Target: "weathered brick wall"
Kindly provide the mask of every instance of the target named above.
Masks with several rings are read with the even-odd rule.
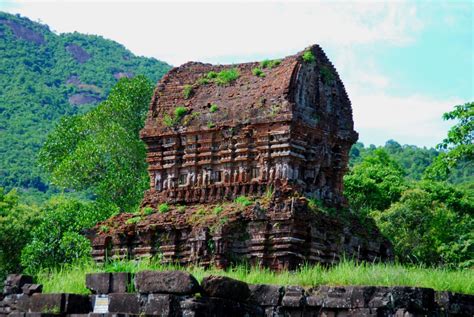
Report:
[[[24,293],[6,293],[0,304],[0,316],[34,317],[47,316],[69,316],[73,317],[86,316],[201,316],[257,316],[268,317],[325,316],[343,317],[350,316],[394,316],[398,317],[431,316],[474,316],[474,296],[443,292],[437,292],[428,288],[401,287],[351,286],[338,287],[320,286],[306,289],[298,286],[251,285],[222,276],[210,276],[205,278],[200,285],[192,275],[182,271],[145,271],[137,273],[134,279],[135,293],[126,293],[132,275],[124,273],[95,273],[87,276],[87,287],[92,291],[92,295]],[[106,314],[94,313],[94,305],[98,298],[106,296]]]
[[[304,263],[334,264],[344,257],[364,260],[370,262],[391,260],[393,257],[391,244],[379,232],[375,225],[368,220],[362,225],[357,218],[349,215],[346,219],[340,215],[332,216],[312,210],[308,207],[306,198],[281,197],[267,202],[260,200],[247,207],[236,204],[227,206],[219,205],[223,209],[219,214],[215,214],[213,205],[205,210],[201,207],[181,207],[172,206],[168,212],[143,216],[140,222],[133,224],[126,224],[133,215],[121,215],[98,224],[91,238],[93,247],[93,258],[100,263],[107,257],[118,258],[150,256],[159,255],[164,263],[213,265],[224,267],[243,261],[276,269],[294,269]],[[106,232],[99,231],[104,226],[111,229]]]

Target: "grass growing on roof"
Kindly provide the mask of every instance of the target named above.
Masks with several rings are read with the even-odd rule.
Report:
[[[278,59],[274,60],[269,60],[267,59],[260,62],[260,67],[264,69],[267,68],[271,69],[280,65],[281,64],[281,60]]]
[[[264,77],[266,76],[264,72],[263,72],[261,68],[257,67],[252,69],[252,74],[258,77]]]
[[[470,269],[460,269],[454,270],[443,268],[428,268],[420,266],[408,266],[400,264],[368,263],[357,263],[348,259],[329,268],[318,265],[304,265],[294,272],[287,271],[275,272],[265,268],[251,267],[243,264],[224,270],[213,268],[204,268],[196,266],[182,267],[172,264],[165,265],[154,259],[145,259],[140,261],[124,260],[116,260],[102,265],[89,261],[65,266],[47,271],[40,272],[36,277],[38,283],[43,284],[45,293],[56,293],[60,292],[86,294],[90,293],[85,286],[85,277],[86,273],[103,272],[129,272],[134,273],[145,270],[184,270],[189,272],[200,281],[206,276],[213,275],[223,275],[252,284],[299,285],[306,287],[321,285],[362,285],[385,286],[408,286],[432,288],[439,291],[443,290],[469,294],[474,294],[474,275]]]
[[[306,50],[303,54],[302,58],[303,58],[304,61],[310,63],[315,62],[316,59],[314,55],[311,50]]]

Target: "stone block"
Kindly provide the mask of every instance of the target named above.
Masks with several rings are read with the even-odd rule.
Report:
[[[394,311],[400,308],[404,308],[411,312],[423,312],[433,310],[434,306],[434,290],[427,288],[403,287],[377,287],[372,297],[368,303],[368,308],[374,308],[385,307]]]
[[[247,301],[250,295],[250,290],[248,284],[231,278],[220,276],[212,276],[212,275],[203,279],[201,285],[204,295],[211,297],[225,298],[241,302]]]
[[[255,285],[249,285],[250,293],[249,301],[254,302],[262,306],[276,306],[280,305],[284,292],[284,288],[280,286],[274,285],[259,284]]]
[[[129,284],[131,280],[130,273],[120,272],[118,273],[94,273],[86,275],[86,287],[94,294],[124,293],[126,293]]]
[[[179,308],[179,299],[176,295],[168,294],[149,294],[144,304],[143,311],[144,315],[167,316],[178,316]]]
[[[28,296],[30,296],[33,294],[38,293],[42,293],[43,286],[40,284],[24,284],[22,288],[22,293]]]
[[[182,271],[143,271],[137,273],[135,277],[135,286],[138,292],[143,293],[160,293],[184,295],[190,295],[199,292],[199,285],[196,279],[189,273]]]
[[[444,291],[445,292],[435,292],[435,298],[436,306],[442,311],[449,315],[458,316],[474,316],[474,295],[461,294]]]
[[[4,291],[3,291],[5,295],[10,294],[17,294],[22,293],[22,287],[26,284],[32,284],[33,280],[32,276],[20,274],[9,274],[6,279],[4,285]]]
[[[136,314],[141,314],[141,302],[140,295],[136,294],[128,293],[113,293],[109,295],[109,312],[112,313]]]
[[[36,293],[31,296],[29,300],[27,309],[24,310],[30,312],[46,313],[57,314],[61,313],[72,314],[80,314],[89,313],[92,309],[89,296],[83,295],[58,293],[60,294],[46,294]]]
[[[86,274],[86,287],[94,294],[108,294],[110,289],[110,277],[111,273],[93,273],[89,274]]]
[[[285,307],[302,307],[306,305],[306,300],[304,295],[304,290],[302,287],[298,286],[289,286],[285,288],[285,293],[282,299],[282,306]]]

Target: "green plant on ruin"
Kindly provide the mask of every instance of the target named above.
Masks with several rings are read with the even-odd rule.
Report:
[[[240,74],[237,68],[233,68],[231,69],[225,69],[219,72],[211,71],[196,81],[196,84],[201,85],[206,85],[212,83],[214,83],[220,86],[223,86],[228,84],[234,81],[240,77]]]
[[[240,196],[235,199],[235,201],[236,203],[244,207],[250,206],[252,203],[252,202],[248,197],[244,196]]]
[[[170,209],[169,205],[167,203],[163,203],[159,205],[158,210],[159,212],[163,214],[163,213],[167,213]]]
[[[223,207],[219,205],[220,206],[216,206],[213,208],[213,212],[215,215],[219,215],[223,210]]]
[[[310,51],[309,49],[304,52],[302,57],[303,61],[307,62],[308,63],[312,63],[316,61],[316,57],[314,55],[311,50]]]
[[[210,112],[213,113],[219,110],[218,106],[215,104],[211,104],[210,108]]]
[[[258,77],[262,77],[262,78],[266,76],[266,75],[261,68],[257,67],[252,69],[252,74]]]
[[[185,126],[189,125],[190,122],[194,119],[200,116],[201,113],[199,112],[193,112],[189,115],[185,116],[185,118],[183,120],[183,125]]]
[[[99,229],[100,231],[100,232],[104,233],[108,232],[110,228],[108,227],[110,226],[105,225],[101,225]]]
[[[277,115],[280,111],[280,106],[275,104],[270,107],[270,115],[273,117]]]
[[[323,65],[320,70],[322,81],[326,84],[327,84],[335,80],[335,76],[334,74],[328,66]]]
[[[231,69],[223,70],[218,73],[217,72],[217,77],[215,79],[215,83],[218,85],[223,86],[228,84],[236,80],[240,77],[240,74],[237,68],[233,68]]]
[[[201,85],[207,85],[212,82],[211,81],[209,78],[205,77],[203,77],[199,78],[196,82],[196,84]]]
[[[218,73],[214,71],[211,71],[207,73],[206,77],[209,79],[213,79],[217,78],[218,74]]]
[[[208,250],[209,248],[210,253],[214,253],[215,251],[215,241],[213,239],[209,239],[207,242]]]
[[[215,127],[215,124],[214,123],[210,121],[210,122],[207,123],[207,127],[210,129]]]
[[[163,119],[163,122],[165,126],[170,127],[177,125],[181,120],[187,113],[187,111],[186,107],[183,106],[179,106],[175,108],[173,113],[173,117],[169,116],[171,115],[166,114]]]
[[[43,309],[43,310],[45,314],[58,314],[62,311],[60,311],[60,307],[57,305],[55,305],[50,307],[48,306]]]
[[[266,189],[265,193],[264,194],[264,198],[268,200],[269,200],[273,197],[274,191],[274,189],[272,185],[269,185]]]
[[[149,207],[144,207],[142,210],[143,214],[146,215],[150,215],[154,213],[156,211],[153,208]]]
[[[186,207],[181,205],[176,207],[178,208],[177,209],[178,213],[182,214],[185,213],[186,209]]]
[[[206,214],[206,209],[203,207],[199,208],[196,212],[196,214],[202,216]]]
[[[274,60],[269,60],[267,59],[260,62],[260,67],[264,69],[267,68],[271,69],[280,65],[281,64],[281,60],[278,59]]]
[[[188,85],[184,85],[183,90],[183,95],[184,99],[189,99],[192,95],[194,91],[194,87],[192,85],[186,84]]]
[[[137,217],[133,217],[129,219],[124,223],[128,224],[136,224],[141,221],[141,217],[139,216],[135,216]]]

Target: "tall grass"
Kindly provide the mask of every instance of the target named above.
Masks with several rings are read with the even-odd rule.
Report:
[[[85,286],[85,274],[95,272],[129,272],[134,273],[144,270],[185,270],[191,273],[200,281],[207,275],[221,275],[244,281],[251,284],[300,285],[306,287],[321,285],[363,285],[386,286],[411,286],[432,288],[436,290],[443,290],[469,294],[474,294],[474,270],[452,270],[440,268],[427,268],[419,266],[407,266],[399,264],[381,264],[358,263],[347,260],[328,268],[317,265],[304,265],[295,271],[287,271],[275,272],[265,268],[251,267],[244,265],[240,265],[224,270],[213,268],[205,269],[199,266],[183,267],[176,265],[164,265],[154,260],[147,259],[140,261],[115,261],[102,265],[91,262],[81,263],[39,273],[36,280],[44,286],[44,291],[48,293],[65,292],[87,294],[88,291]]]

